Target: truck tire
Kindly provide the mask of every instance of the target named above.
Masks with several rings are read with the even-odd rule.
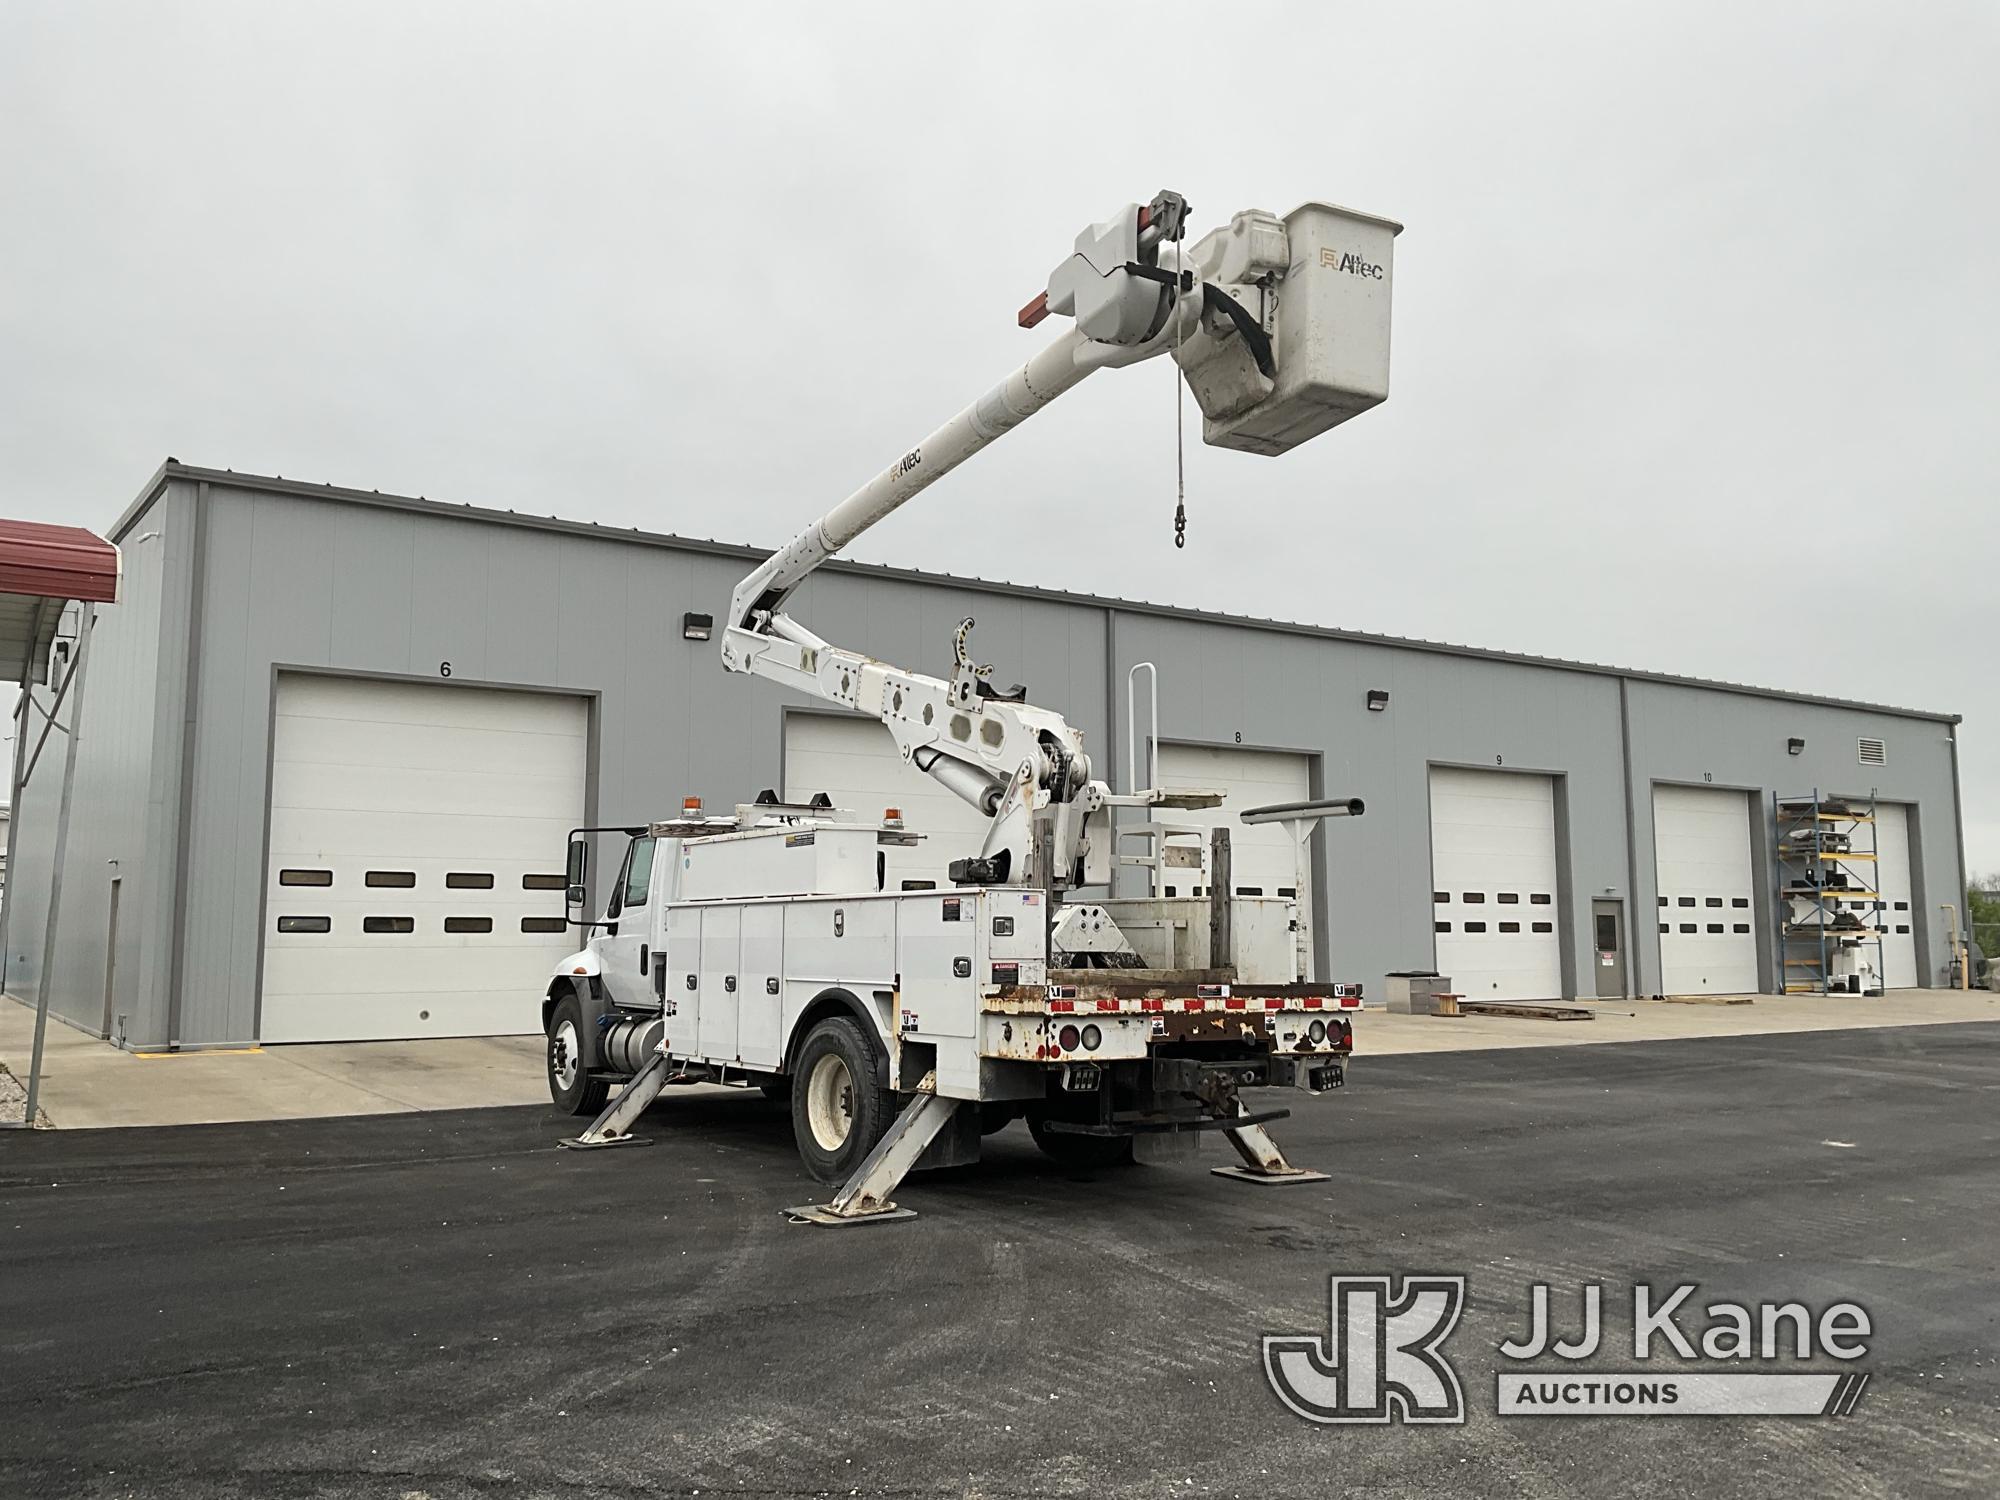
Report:
[[[1066,1168],[1081,1169],[1109,1168],[1131,1164],[1134,1159],[1132,1138],[1128,1136],[1094,1136],[1049,1129],[1041,1116],[1031,1114],[1028,1119],[1030,1132],[1037,1146],[1056,1163]]]
[[[572,1116],[594,1116],[602,1110],[608,1096],[608,1085],[604,1080],[590,1078],[583,1068],[580,1045],[583,1027],[582,1005],[572,993],[560,1001],[551,1014],[546,1038],[545,1055],[546,1071],[551,1098],[558,1109]]]
[[[855,1020],[844,1015],[822,1019],[807,1036],[792,1070],[791,1114],[797,1148],[808,1169],[818,1181],[835,1185],[849,1178],[881,1139],[897,1113],[896,1095],[878,1085],[876,1049]]]

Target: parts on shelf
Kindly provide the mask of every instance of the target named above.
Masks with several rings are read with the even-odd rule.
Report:
[[[1883,992],[1882,928],[1873,914],[1881,909],[1875,872],[1875,798],[1829,797],[1815,790],[1810,796],[1774,797],[1776,916],[1784,992],[1878,994]]]

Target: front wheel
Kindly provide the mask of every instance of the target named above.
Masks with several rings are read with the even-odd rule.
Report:
[[[583,1023],[581,1002],[572,994],[559,1001],[551,1015],[546,1036],[545,1059],[548,1084],[552,1100],[558,1109],[573,1116],[593,1116],[601,1111],[608,1096],[608,1085],[604,1080],[590,1078],[584,1070],[580,1043]]]
[[[820,1021],[806,1038],[792,1072],[791,1113],[797,1147],[806,1166],[817,1180],[834,1185],[852,1176],[887,1131],[896,1113],[896,1096],[878,1085],[875,1051],[859,1025],[850,1017],[836,1016]]]

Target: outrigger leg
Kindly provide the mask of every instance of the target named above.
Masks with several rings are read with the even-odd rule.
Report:
[[[651,1144],[648,1140],[630,1135],[632,1126],[662,1091],[668,1076],[669,1060],[664,1053],[655,1053],[642,1070],[634,1076],[580,1136],[559,1141],[560,1146],[573,1149],[589,1149]]]
[[[962,1101],[924,1093],[904,1109],[862,1164],[826,1205],[802,1205],[782,1211],[792,1222],[836,1226],[915,1217],[914,1211],[897,1207],[888,1197],[950,1119]]]
[[[1222,1166],[1211,1168],[1213,1175],[1269,1186],[1288,1185],[1331,1180],[1329,1174],[1292,1166],[1274,1140],[1261,1124],[1251,1123],[1225,1127],[1222,1132],[1242,1159],[1242,1166]],[[1236,1102],[1236,1115],[1247,1115],[1249,1111],[1240,1098]]]

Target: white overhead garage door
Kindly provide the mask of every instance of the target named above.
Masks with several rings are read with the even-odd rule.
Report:
[[[915,847],[885,847],[885,889],[898,891],[911,881],[929,881],[939,888],[951,888],[947,867],[953,859],[978,855],[992,821],[931,778],[904,763],[888,730],[874,720],[837,715],[793,712],[785,716],[783,796],[789,801],[807,802],[815,793],[825,793],[835,806],[872,821],[890,807],[901,809],[907,829],[925,836]]]
[[[1310,760],[1296,753],[1162,743],[1159,752],[1158,779],[1166,790],[1216,790],[1225,793],[1223,804],[1211,809],[1162,809],[1155,814],[1159,822],[1210,830],[1223,825],[1230,829],[1232,876],[1237,895],[1294,896],[1298,864],[1291,834],[1281,825],[1242,825],[1240,815],[1251,808],[1310,799]],[[1166,893],[1192,894],[1192,886],[1185,890],[1171,889]]]
[[[1662,994],[1756,993],[1758,981],[1749,793],[1698,787],[1659,785],[1653,790]]]
[[[1920,984],[1913,930],[1914,922],[1911,867],[1912,857],[1906,805],[1880,802],[1876,810],[1877,889],[1881,902],[1882,952],[1885,988],[1914,988]]]
[[[564,923],[563,863],[567,830],[583,822],[587,727],[585,703],[574,697],[285,673],[276,691],[261,1032],[266,1042],[374,1039],[530,1033],[539,1028],[539,1002],[553,966],[580,941]]]
[[[1548,776],[1437,767],[1430,774],[1431,835],[1436,966],[1467,999],[1561,999],[1561,963],[1555,897],[1557,886],[1553,781]]]

